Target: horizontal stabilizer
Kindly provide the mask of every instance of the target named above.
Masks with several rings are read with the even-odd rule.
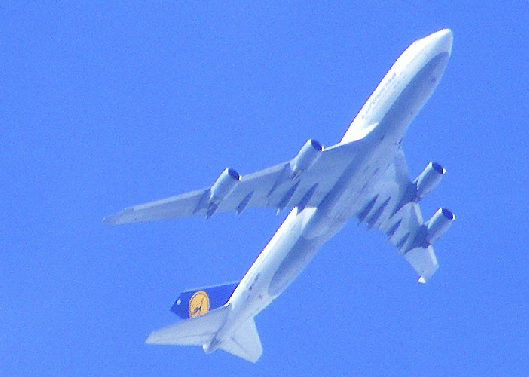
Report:
[[[218,330],[224,325],[230,309],[229,305],[218,308],[201,316],[187,319],[153,332],[149,336],[145,342],[149,344],[166,345],[194,345],[201,346],[211,342]]]
[[[225,351],[234,355],[242,358],[253,363],[257,362],[262,353],[262,347],[255,323],[254,319],[252,317],[240,326],[229,338],[222,341],[220,348]]]

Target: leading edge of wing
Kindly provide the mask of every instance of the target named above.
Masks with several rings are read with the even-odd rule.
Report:
[[[215,210],[216,214],[231,211],[239,213],[248,208],[275,208],[280,210],[284,208],[292,208],[302,203],[306,206],[316,206],[335,183],[341,173],[353,158],[355,149],[352,143],[343,145],[338,144],[323,150],[320,157],[311,168],[294,179],[282,180],[281,176],[290,161],[267,168],[241,177],[234,189],[220,202]],[[112,225],[154,221],[179,217],[187,217],[197,215],[207,216],[208,210],[207,202],[212,186],[203,189],[127,208],[116,214],[105,218],[103,222]]]
[[[210,188],[207,188],[155,201],[126,208],[118,213],[104,218],[102,222],[112,225],[116,225],[130,223],[146,222],[178,217],[193,216],[193,210],[200,199]]]
[[[114,225],[155,221],[181,217],[189,217],[197,215],[206,216],[207,210],[207,206],[202,205],[208,198],[212,186],[202,189],[126,208],[118,213],[104,218],[103,222],[107,224]],[[224,212],[231,210],[236,211],[237,205],[241,203],[251,190],[257,191],[256,198],[261,197],[260,192],[263,188],[271,186],[281,172],[285,164],[280,164],[242,177],[234,190],[221,202],[219,207],[216,211],[217,213]],[[226,206],[226,199],[231,203],[235,203],[239,197],[243,198],[238,203],[231,207]]]
[[[293,178],[285,178],[284,171],[288,170],[290,161],[275,166],[243,177],[234,191],[221,202],[218,208],[218,212],[234,211],[239,212],[240,203],[244,203],[244,208],[274,208],[278,210],[289,209],[300,206],[314,207],[318,205],[324,197],[332,188],[340,176],[353,159],[357,150],[357,143],[339,144],[324,149],[318,159],[308,170]]]
[[[428,223],[423,220],[421,209],[416,196],[410,194],[415,187],[409,176],[407,165],[402,150],[399,150],[395,156],[393,163],[389,165],[385,172],[375,185],[366,193],[361,202],[357,215],[359,223],[365,222],[368,228],[377,228],[386,235],[389,242],[397,248],[399,254],[403,256],[419,276],[419,283],[425,283],[435,272],[438,268],[438,262],[432,246],[425,236]]]

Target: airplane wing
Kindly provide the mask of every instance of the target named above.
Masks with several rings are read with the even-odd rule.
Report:
[[[386,234],[390,243],[394,245],[418,274],[420,283],[424,283],[434,274],[438,267],[437,259],[431,245],[448,227],[455,218],[451,212],[445,209],[441,209],[428,221],[424,222],[418,202],[425,195],[437,184],[445,170],[437,164],[433,163],[428,164],[424,171],[413,181],[410,178],[402,150],[399,150],[394,159],[382,176],[364,197],[358,208],[357,217],[359,223],[366,223],[368,228],[376,228]]]
[[[333,186],[343,171],[348,165],[358,149],[354,143],[333,146],[323,150],[306,146],[314,141],[309,140],[293,160],[254,173],[239,177],[237,173],[231,169],[226,169],[212,186],[184,194],[127,208],[116,215],[105,218],[104,222],[114,225],[127,223],[146,222],[179,217],[198,216],[210,217],[214,213],[219,213],[232,211],[238,213],[248,208],[274,208],[278,210],[293,208],[297,206],[316,206]]]
[[[105,222],[113,225],[129,223],[144,222],[195,215],[209,217],[215,213],[232,211],[238,213],[248,208],[274,208],[278,210],[317,206],[334,186],[339,178],[357,156],[363,153],[365,138],[351,143],[335,145],[323,150],[318,143],[314,149],[314,141],[309,140],[293,160],[241,177],[233,169],[226,169],[212,186],[184,194],[127,208],[116,215],[105,218]],[[387,235],[389,240],[407,260],[419,275],[422,283],[432,276],[438,267],[432,244],[448,227],[455,217],[449,210],[441,209],[428,221],[424,223],[418,201],[433,189],[444,173],[444,169],[437,164],[431,162],[413,182],[410,178],[403,153],[400,149],[396,152],[393,162],[385,169],[380,169],[381,176],[374,180],[374,185],[366,185],[365,192],[359,193],[355,214],[359,223],[366,223],[369,228],[377,228]]]

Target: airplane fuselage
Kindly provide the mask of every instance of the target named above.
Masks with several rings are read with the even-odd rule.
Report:
[[[352,154],[349,161],[341,166],[342,171],[333,187],[317,207],[294,208],[269,242],[238,285],[228,302],[231,309],[226,321],[210,344],[204,346],[205,351],[212,351],[242,323],[256,315],[280,295],[308,264],[322,245],[339,231],[352,216],[358,215],[365,200],[366,188],[374,185],[379,177],[392,162],[410,123],[432,94],[443,72],[451,52],[452,36],[450,30],[445,29],[413,43],[398,59],[362,108],[346,132],[339,145],[345,147],[354,142],[356,153]]]

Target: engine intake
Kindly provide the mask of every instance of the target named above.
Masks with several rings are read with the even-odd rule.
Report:
[[[416,185],[417,191],[416,196],[416,200],[419,200],[427,194],[431,192],[438,184],[446,171],[442,166],[434,162],[430,162],[425,168],[417,177],[414,182]]]
[[[426,224],[427,230],[426,240],[428,244],[431,244],[443,235],[446,231],[451,225],[455,219],[455,215],[449,210],[445,208],[439,208],[436,212],[432,217]]]
[[[207,211],[207,219],[213,215],[221,201],[231,193],[236,186],[240,180],[240,176],[235,170],[230,168],[226,168],[220,175],[210,189],[209,196],[209,201]]]
[[[290,179],[293,179],[303,172],[307,170],[317,161],[320,156],[323,149],[321,144],[315,140],[309,139],[290,163],[291,173]]]

